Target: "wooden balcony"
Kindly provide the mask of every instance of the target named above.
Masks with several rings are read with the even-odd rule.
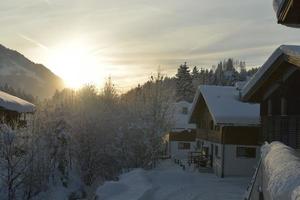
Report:
[[[196,139],[206,140],[209,141],[219,143],[221,143],[221,131],[216,131],[208,129],[202,129],[198,128],[197,131]]]
[[[298,149],[300,148],[300,116],[264,116],[266,117],[262,117],[262,123],[263,139],[270,142],[275,141],[280,141],[287,145],[292,147]]]

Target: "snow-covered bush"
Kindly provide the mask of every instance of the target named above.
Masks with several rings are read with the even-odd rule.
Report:
[[[0,195],[1,199],[13,200],[18,199],[24,199],[28,197],[29,188],[33,188],[35,183],[32,172],[34,152],[34,138],[31,131],[27,128],[19,129],[13,129],[5,124],[1,124],[0,127]]]

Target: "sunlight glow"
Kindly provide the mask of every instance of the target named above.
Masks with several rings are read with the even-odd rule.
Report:
[[[51,48],[48,59],[48,64],[54,68],[53,70],[58,76],[62,77],[67,87],[77,89],[81,87],[86,84],[94,84],[98,86],[103,83],[105,75],[103,71],[103,67],[101,63],[101,58],[99,58],[99,55],[94,55],[91,48],[89,47],[87,43],[81,40],[75,40],[67,42],[64,42],[58,45],[53,48]]]

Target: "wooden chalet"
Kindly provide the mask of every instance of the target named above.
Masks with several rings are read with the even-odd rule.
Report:
[[[291,147],[299,149],[300,147],[300,91],[299,93],[300,85],[300,46],[291,46],[283,45],[277,49],[249,82],[242,91],[242,99],[245,101],[255,103],[260,103],[261,107],[261,111],[260,113],[262,125],[262,141],[280,141]]]
[[[274,0],[274,7],[277,15],[278,23],[281,24],[288,26],[295,27],[300,27],[300,0]]]
[[[190,123],[195,123],[197,126],[197,131],[196,138],[197,144],[208,159],[207,165],[211,166],[216,174],[221,177],[228,176],[247,176],[252,174],[255,165],[259,156],[259,134],[260,130],[259,113],[259,105],[255,104],[244,103],[239,100],[239,88],[226,86],[215,86],[201,85],[198,89],[192,106],[190,118]]]
[[[33,114],[35,111],[35,105],[32,104],[24,100],[14,96],[6,93],[2,91],[0,91],[0,123],[4,123],[14,128],[17,127],[22,127],[26,126],[27,122],[27,117],[28,119],[29,114]]]

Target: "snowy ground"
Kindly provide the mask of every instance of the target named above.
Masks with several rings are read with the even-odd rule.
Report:
[[[229,178],[221,179],[212,174],[195,172],[190,169],[184,171],[179,167],[169,161],[164,161],[159,167],[153,170],[147,171],[140,169],[134,170],[126,174],[122,175],[119,182],[107,182],[102,186],[98,187],[97,194],[99,200],[233,200],[241,200],[249,182],[250,178]]]

